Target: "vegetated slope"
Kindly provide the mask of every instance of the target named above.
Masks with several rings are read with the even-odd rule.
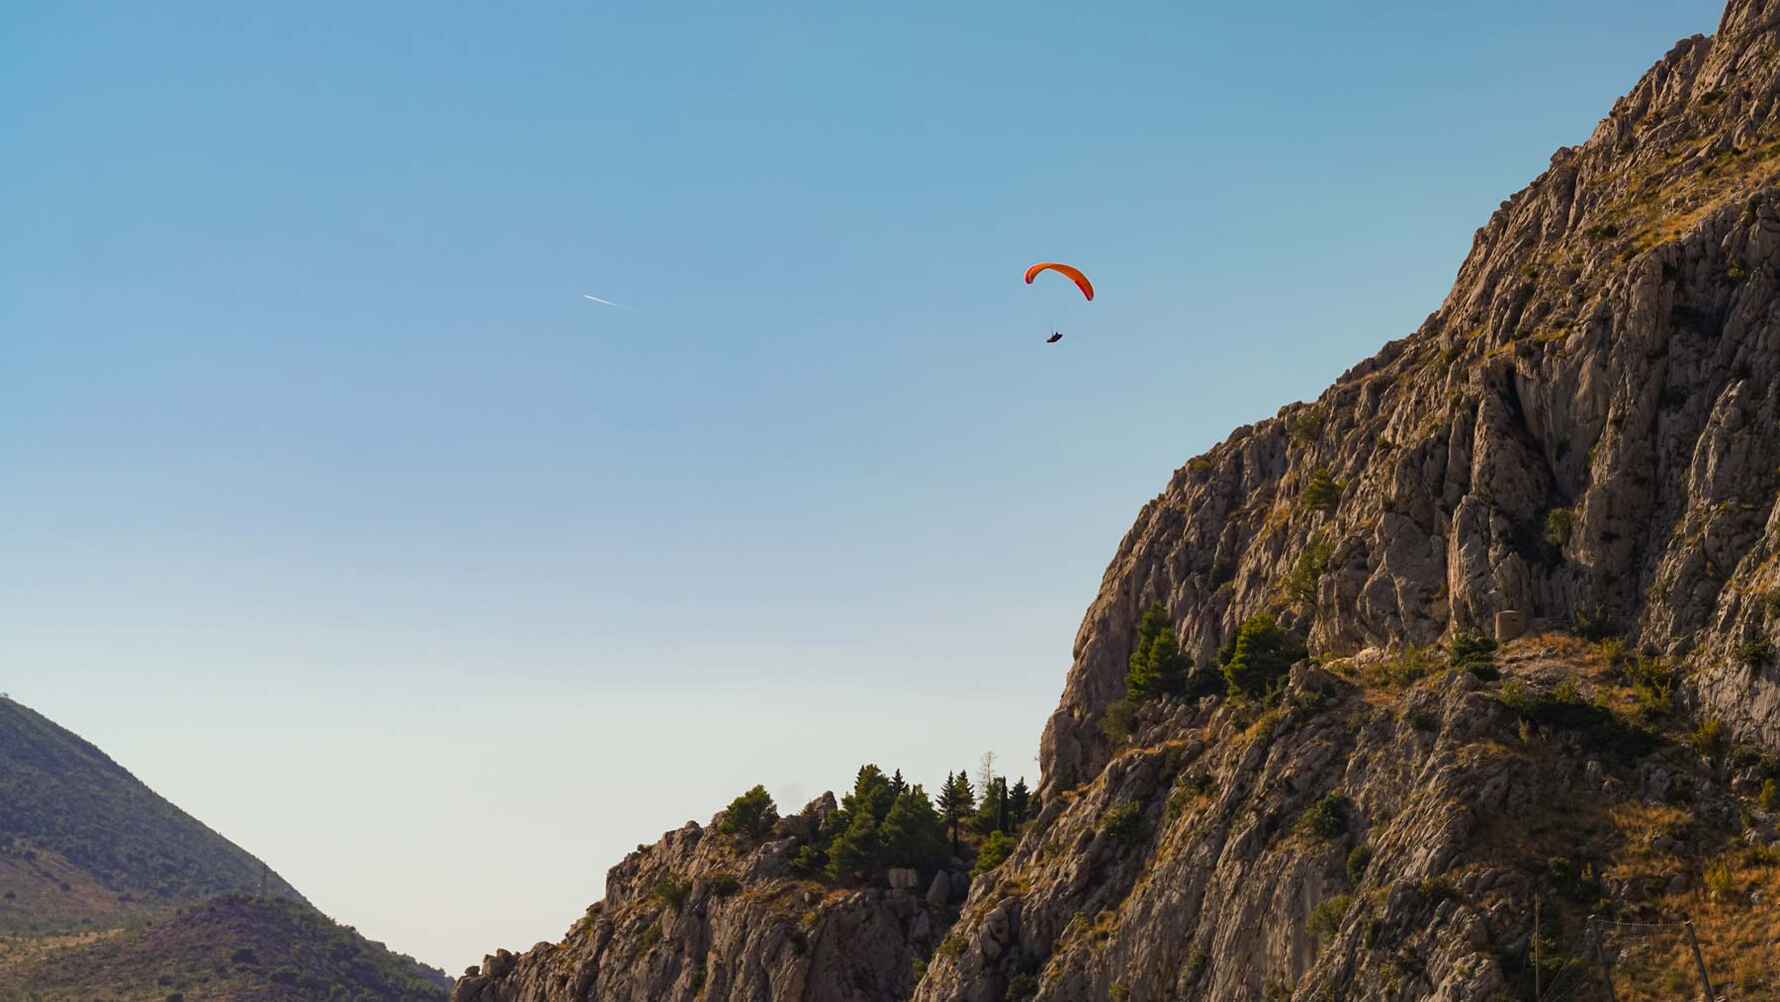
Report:
[[[1678,998],[1698,991],[1679,921],[1693,919],[1721,994],[1762,999],[1780,994],[1780,933],[1766,905],[1780,889],[1780,760],[1780,159],[1780,0],[1732,0],[1714,37],[1687,38],[1651,69],[1582,146],[1557,151],[1550,170],[1504,203],[1478,235],[1451,294],[1415,333],[1352,369],[1319,399],[1242,430],[1178,471],[1121,542],[1079,633],[1066,688],[1042,740],[1042,812],[1022,829],[1012,856],[974,879],[961,914],[929,954],[925,939],[858,936],[840,950],[909,950],[917,1000],[1450,1000],[1602,997],[1587,958],[1617,954],[1620,998]],[[610,997],[552,946],[460,984],[460,1000],[557,1002]],[[705,997],[819,1001],[847,997],[791,979]],[[653,953],[607,954],[597,977],[641,976]]]
[[[522,955],[499,950],[459,981],[453,998],[459,1002],[553,1002],[595,998],[608,1002],[737,1002],[744,1000],[812,999],[833,1002],[900,1002],[908,997],[921,973],[918,959],[933,952],[953,920],[968,884],[965,858],[953,856],[939,817],[915,805],[927,803],[918,787],[886,797],[892,781],[868,765],[842,806],[828,793],[792,816],[778,818],[763,790],[754,791],[769,807],[758,823],[735,825],[744,797],[703,827],[693,822],[632,854],[608,873],[606,896],[577,921],[559,944],[540,943]],[[976,850],[961,841],[964,857]]]
[[[114,999],[260,1000],[309,999],[441,1000],[448,994],[450,979],[326,919],[259,861],[151,791],[91,744],[14,701],[0,697],[0,1002]]]
[[[0,697],[0,934],[49,932],[103,927],[175,904],[231,892],[259,892],[264,878],[268,894],[302,900],[296,890],[248,853],[160,797],[91,744],[15,701]]]
[[[89,1002],[103,998],[125,1002],[337,1002],[438,1002],[448,996],[450,979],[330,921],[308,905],[292,900],[228,896],[215,898],[127,930],[114,930],[20,958],[9,971],[0,965],[0,1000],[27,999],[37,1002]]]

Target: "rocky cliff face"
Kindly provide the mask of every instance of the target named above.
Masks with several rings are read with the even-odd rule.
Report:
[[[980,881],[913,998],[919,1002],[1110,999],[1477,1000],[1531,998],[1535,896],[1542,901],[1543,984],[1565,976],[1571,997],[1596,998],[1588,914],[1651,922],[1691,914],[1708,941],[1711,965],[1723,976],[1753,962],[1748,998],[1775,987],[1771,965],[1780,958],[1780,922],[1742,939],[1723,930],[1759,914],[1757,902],[1777,891],[1774,815],[1750,802],[1760,770],[1688,744],[1678,732],[1630,724],[1621,713],[1637,696],[1598,648],[1566,636],[1518,640],[1481,678],[1468,670],[1419,672],[1399,660],[1362,658],[1299,666],[1273,708],[1215,698],[1149,707],[1143,728],[1092,781],[1052,802],[1011,859]],[[1702,875],[1723,867],[1722,890],[1702,897]],[[1687,976],[1678,954],[1656,966],[1669,978]],[[1664,709],[1672,729],[1686,718]]]
[[[1589,914],[1724,924],[1705,952],[1750,998],[1777,989],[1758,968],[1780,960],[1780,923],[1749,918],[1760,896],[1777,894],[1773,786],[1780,743],[1780,51],[1780,0],[1732,0],[1716,35],[1686,38],[1648,72],[1581,146],[1558,150],[1548,171],[1503,204],[1479,233],[1448,298],[1416,331],[1353,368],[1313,403],[1289,406],[1178,469],[1121,542],[1079,632],[1066,688],[1042,740],[1044,813],[1025,828],[1014,856],[973,884],[959,918],[882,890],[822,888],[772,870],[770,847],[746,857],[690,827],[616,869],[608,898],[559,945],[501,958],[459,988],[460,1001],[670,998],[1000,1000],[1486,999],[1528,997],[1534,977],[1581,979]],[[1261,613],[1306,641],[1311,655],[1271,699],[1160,699],[1137,707],[1133,726],[1107,726],[1109,709],[1129,707],[1125,678],[1141,612],[1157,602],[1200,671],[1214,671],[1242,621]],[[1455,637],[1492,633],[1502,612],[1531,626],[1491,664],[1442,654]],[[668,910],[645,900],[660,871],[693,880],[686,904]],[[699,891],[699,873],[749,871],[730,899]]]
[[[1124,538],[1079,633],[1067,687],[1042,741],[1046,794],[1092,780],[1112,752],[1097,722],[1122,691],[1134,620],[1151,601],[1164,601],[1188,650],[1207,663],[1245,617],[1282,601],[1317,651],[1335,653],[1434,640],[1454,630],[1489,630],[1496,611],[1519,610],[1535,621],[1627,634],[1637,643],[1693,658],[1704,703],[1743,734],[1780,747],[1780,696],[1772,657],[1753,664],[1740,652],[1775,637],[1780,585],[1776,491],[1780,480],[1780,329],[1774,322],[1780,260],[1780,1],[1735,0],[1715,37],[1684,39],[1621,100],[1583,146],[1559,150],[1546,173],[1505,202],[1478,234],[1450,295],[1416,332],[1350,370],[1316,401],[1245,428],[1177,472]],[[1302,560],[1314,571],[1313,592],[1294,596],[1281,589]]]

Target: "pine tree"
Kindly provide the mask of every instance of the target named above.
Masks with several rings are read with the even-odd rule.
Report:
[[[949,773],[940,795],[938,804],[939,812],[949,831],[954,856],[959,853],[959,827],[962,820],[971,814],[975,806],[975,796],[966,773],[962,771],[955,774]]]
[[[906,790],[897,799],[879,830],[884,864],[932,870],[943,863],[947,848],[942,821],[923,788],[917,785]]]
[[[866,764],[858,770],[853,790],[844,796],[835,823],[836,835],[827,850],[826,872],[833,879],[861,878],[882,863],[882,825],[898,799],[892,791],[892,783],[875,764]]]
[[[860,811],[853,815],[847,828],[834,840],[828,851],[827,873],[833,880],[861,878],[880,863],[882,846],[878,823],[869,811]]]
[[[1030,791],[1022,776],[1011,789],[1009,793],[1008,813],[1012,821],[1012,826],[1016,829],[1030,817],[1031,799]]]
[[[882,822],[896,799],[890,782],[875,764],[866,764],[857,771],[854,789],[843,797],[841,805],[841,827],[843,831],[850,827],[856,815],[864,813],[870,816],[874,826]]]
[[[907,786],[899,769],[897,769],[892,777],[890,781],[890,787],[893,797],[900,797],[906,790]]]
[[[1145,611],[1139,626],[1137,644],[1128,661],[1127,684],[1128,698],[1137,701],[1167,695],[1178,695],[1185,691],[1186,678],[1191,668],[1191,661],[1181,653],[1164,606],[1158,602]]]
[[[983,793],[972,825],[980,834],[987,835],[995,831],[1005,831],[1005,808],[1008,797],[1008,787],[1004,777],[993,777]]]
[[[1222,670],[1229,694],[1257,699],[1262,697],[1284,677],[1294,663],[1306,656],[1304,645],[1297,637],[1281,629],[1274,620],[1264,614],[1257,614],[1241,624],[1236,634],[1232,654]]]
[[[722,834],[741,835],[760,840],[770,833],[779,816],[774,801],[763,786],[757,785],[732,800],[718,829]]]

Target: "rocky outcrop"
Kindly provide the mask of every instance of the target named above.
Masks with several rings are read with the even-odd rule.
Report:
[[[1139,610],[1158,600],[1167,605],[1185,649],[1207,664],[1247,615],[1276,606],[1325,654],[1433,640],[1456,631],[1487,632],[1497,611],[1518,611],[1539,622],[1628,635],[1634,643],[1693,658],[1700,698],[1742,735],[1780,748],[1780,694],[1773,657],[1756,657],[1780,624],[1780,327],[1773,319],[1780,296],[1780,3],[1738,0],[1727,10],[1718,36],[1687,38],[1646,74],[1582,146],[1557,151],[1547,172],[1504,203],[1478,234],[1450,295],[1416,332],[1355,367],[1313,403],[1287,406],[1273,419],[1242,429],[1177,472],[1124,538],[1079,632],[1064,697],[1046,728],[1041,753],[1046,797],[1092,780],[1112,752],[1098,721],[1119,697]]]
[[[1496,672],[1440,671],[1402,689],[1372,685],[1364,659],[1297,668],[1273,710],[1212,697],[1152,707],[1142,732],[1089,783],[1053,801],[1010,860],[981,880],[913,998],[918,1002],[1113,999],[1479,1000],[1530,997],[1534,896],[1544,899],[1546,979],[1588,956],[1587,915],[1597,911],[1639,919],[1699,907],[1691,893],[1699,859],[1739,850],[1747,812],[1768,844],[1773,817],[1731,793],[1733,766],[1601,710],[1622,698],[1611,669],[1578,640],[1559,638],[1518,642]],[[1668,829],[1644,824],[1671,816],[1689,819]],[[1780,942],[1755,947],[1780,958]]]
[[[591,907],[558,944],[541,943],[525,953],[497,952],[459,980],[453,1002],[561,1002],[596,999],[606,1002],[762,1002],[801,999],[841,1002],[896,1002],[909,996],[918,975],[915,960],[931,953],[955,915],[962,892],[937,895],[904,888],[832,886],[800,872],[794,864],[797,850],[809,842],[822,816],[837,809],[831,793],[778,824],[771,838],[761,843],[719,833],[720,813],[707,828],[692,822],[632,854],[609,872],[605,898]],[[928,876],[951,887],[949,873]]]

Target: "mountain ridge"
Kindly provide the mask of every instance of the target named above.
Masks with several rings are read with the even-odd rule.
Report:
[[[299,892],[256,857],[158,795],[93,744],[14,700],[0,697],[0,801],[9,808],[0,818],[0,931],[16,929],[28,921],[40,932],[74,930],[86,919],[136,913],[148,908],[191,902],[216,894],[266,891],[308,904]],[[42,886],[47,884],[79,886],[83,893],[63,903]],[[22,901],[32,902],[34,915],[26,913]]]

